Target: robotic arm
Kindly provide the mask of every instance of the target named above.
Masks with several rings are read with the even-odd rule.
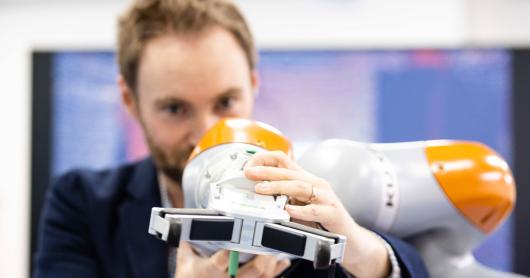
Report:
[[[506,162],[486,146],[477,143],[450,141],[431,141],[383,144],[368,144],[345,140],[327,140],[308,150],[298,161],[302,167],[329,182],[353,218],[360,224],[366,227],[409,239],[419,251],[432,277],[509,277],[517,275],[495,271],[478,264],[470,252],[509,215],[514,205],[515,189],[513,178]],[[345,237],[290,222],[289,216],[283,209],[287,200],[286,196],[267,196],[254,193],[254,183],[246,179],[242,168],[254,153],[265,150],[281,150],[290,155],[290,143],[275,129],[261,123],[240,119],[227,119],[219,122],[206,134],[192,154],[184,172],[183,185],[186,209],[153,208],[148,232],[176,247],[181,239],[191,241],[202,253],[210,254],[221,248],[239,251],[249,254],[263,254],[280,253],[313,261],[315,268],[324,268],[335,262],[341,262],[345,246]],[[240,262],[250,259],[242,256]]]
[[[485,267],[476,262],[471,252],[497,227],[505,220],[512,210],[515,200],[515,190],[514,179],[506,162],[493,151],[484,145],[472,142],[452,141],[432,141],[380,144],[368,144],[345,140],[327,140],[308,150],[298,162],[305,169],[325,179],[330,183],[353,218],[360,224],[366,227],[408,239],[419,251],[432,277],[518,277],[519,275],[499,272]]]

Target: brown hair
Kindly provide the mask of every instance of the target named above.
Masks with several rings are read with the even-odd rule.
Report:
[[[150,39],[173,32],[177,34],[188,34],[198,33],[214,25],[218,25],[232,33],[244,52],[251,70],[256,67],[257,55],[252,35],[246,22],[240,11],[231,1],[225,0],[136,0],[126,12],[120,16],[118,23],[118,45],[117,54],[120,73],[134,92],[136,86],[137,72],[141,53],[146,44]]]

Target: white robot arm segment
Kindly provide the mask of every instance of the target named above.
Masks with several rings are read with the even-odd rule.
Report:
[[[298,162],[303,168],[328,181],[354,219],[360,224],[366,227],[410,239],[422,256],[432,277],[508,277],[516,275],[498,272],[482,266],[475,261],[471,253],[484,239],[491,232],[502,223],[512,210],[515,200],[515,187],[512,175],[506,162],[489,148],[481,144],[470,142],[444,141],[432,141],[380,144],[368,144],[345,140],[327,140],[308,150]]]

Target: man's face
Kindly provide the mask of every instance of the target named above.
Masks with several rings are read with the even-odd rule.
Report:
[[[183,169],[189,155],[204,133],[222,117],[235,117],[250,118],[253,110],[254,92],[258,84],[256,73],[249,70],[248,63],[243,51],[231,33],[219,27],[212,27],[201,33],[189,35],[168,34],[151,40],[146,44],[140,58],[137,79],[137,98],[132,97],[132,93],[120,78],[120,85],[124,102],[129,110],[141,124],[153,158],[158,168],[179,184]]]

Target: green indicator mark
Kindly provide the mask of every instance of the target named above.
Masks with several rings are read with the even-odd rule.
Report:
[[[236,277],[239,265],[239,252],[237,251],[230,251],[229,258],[229,263],[228,270],[230,277]]]

